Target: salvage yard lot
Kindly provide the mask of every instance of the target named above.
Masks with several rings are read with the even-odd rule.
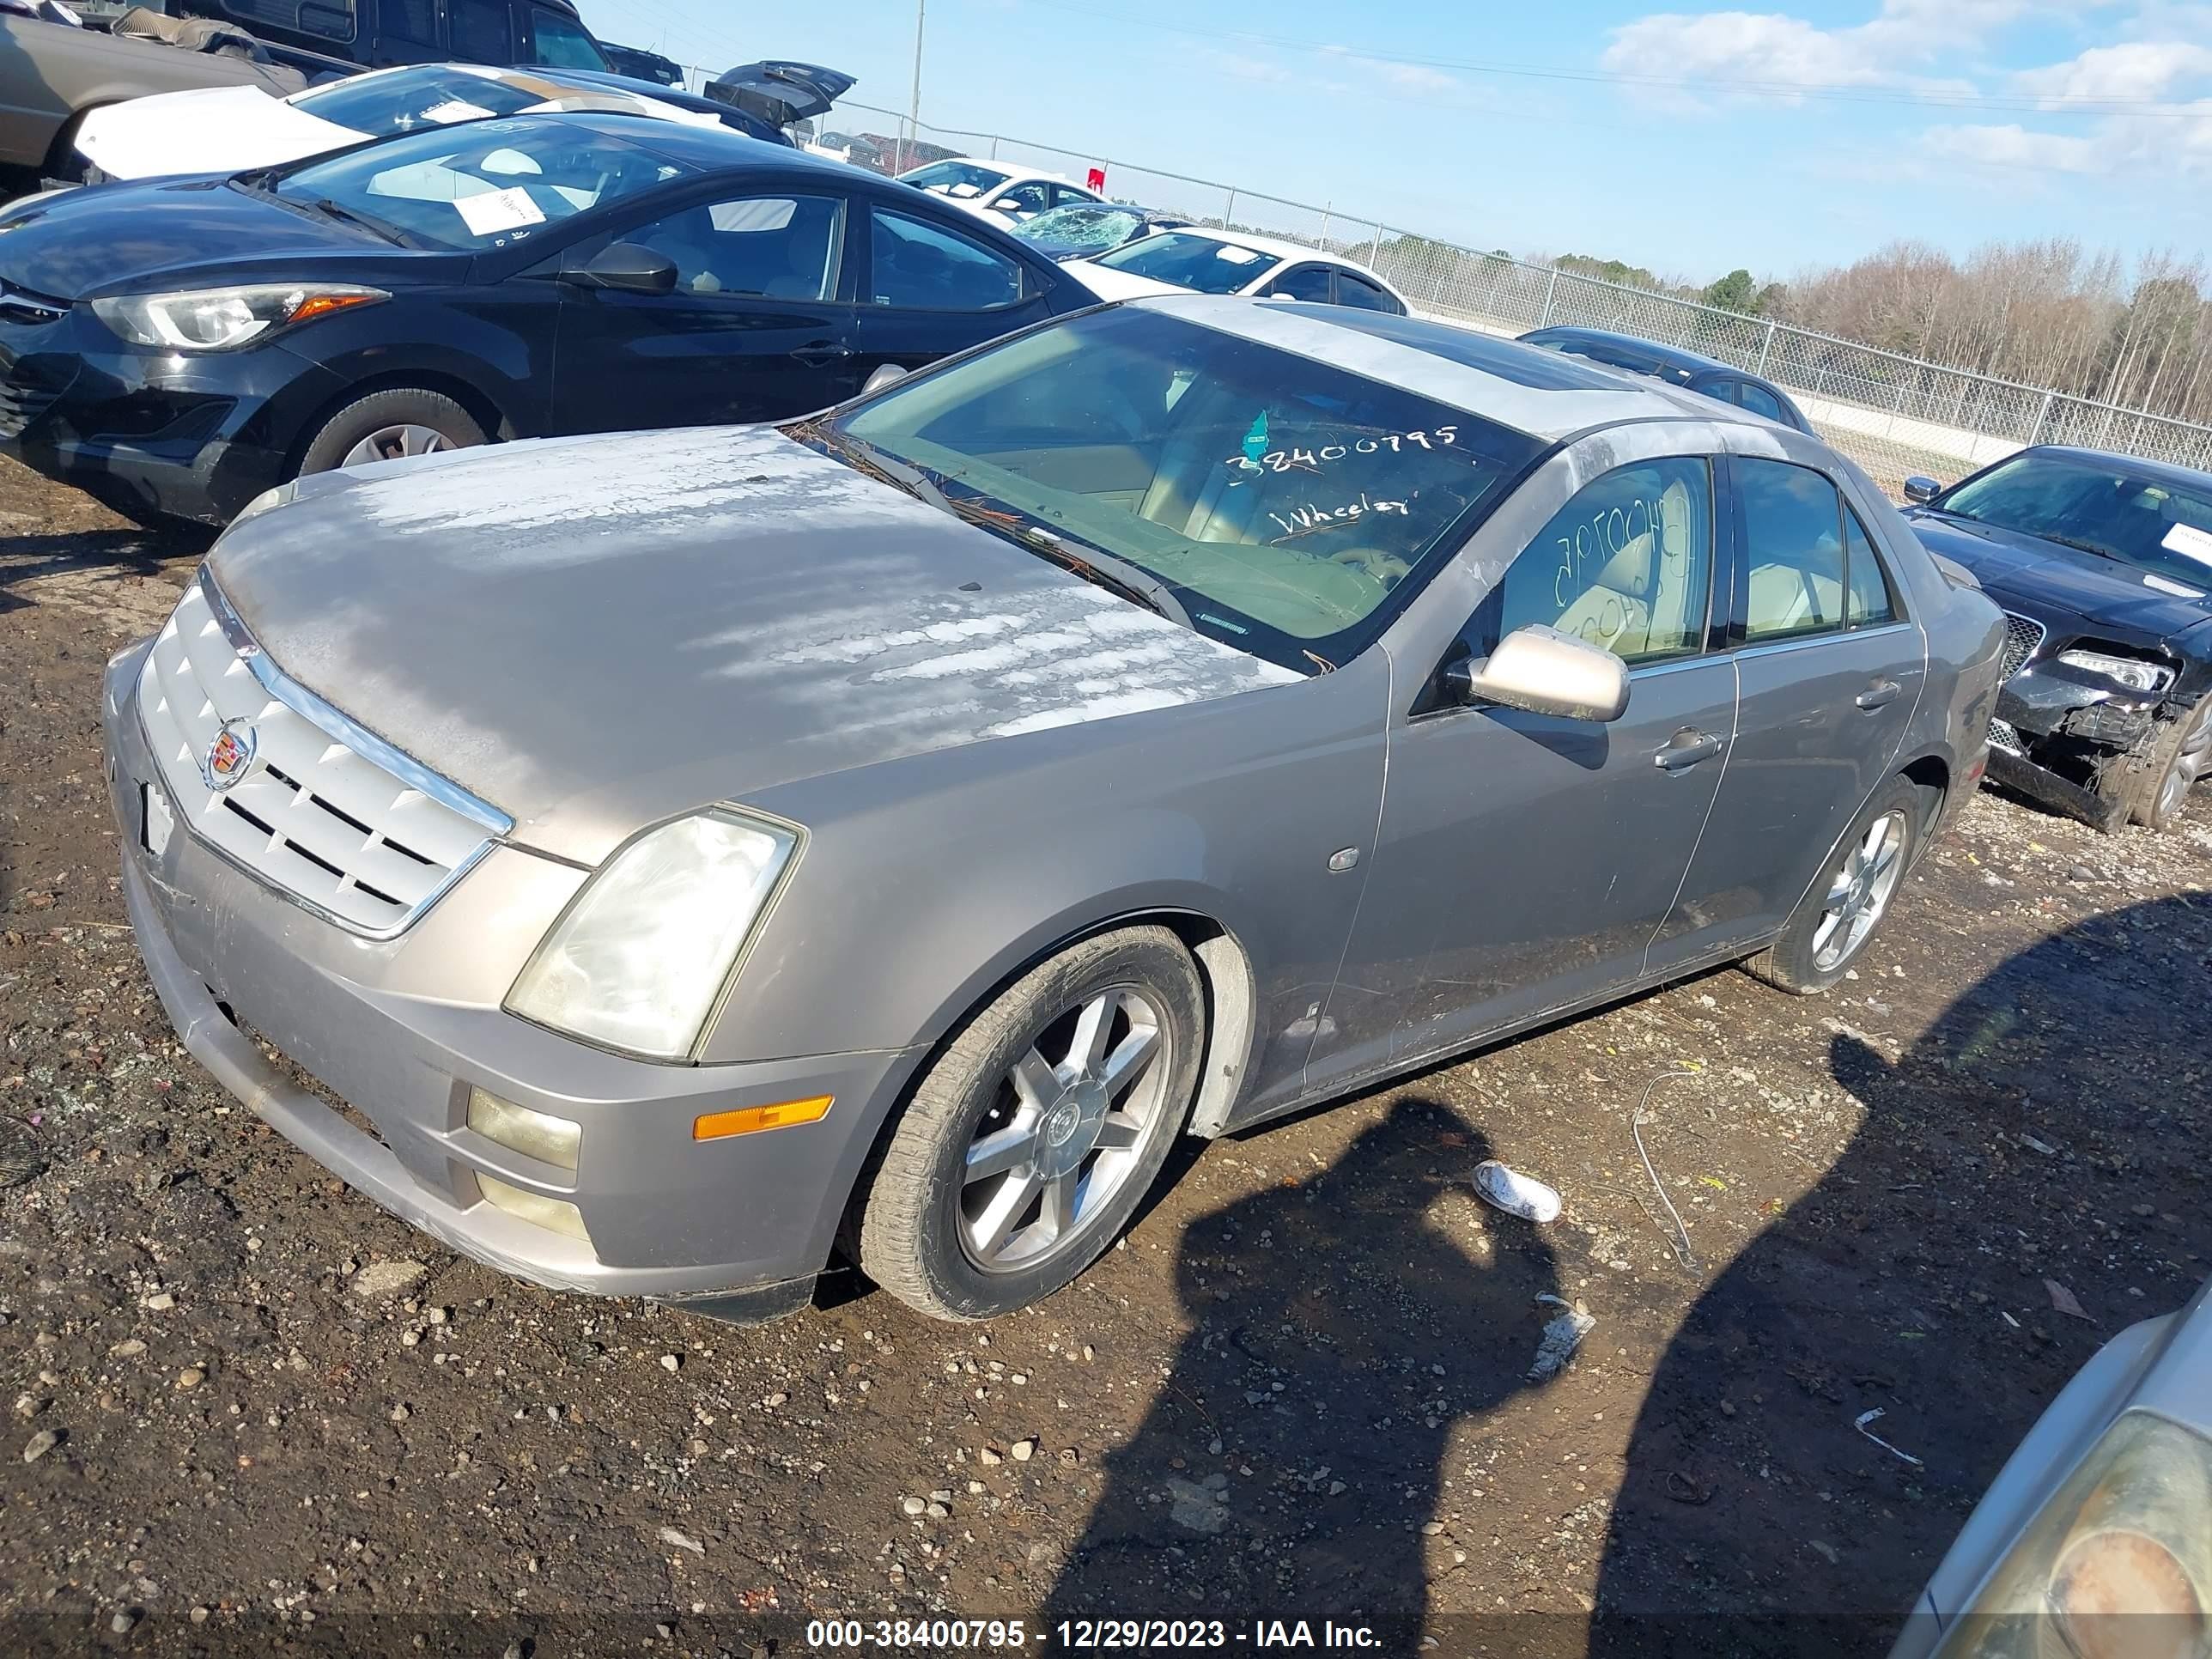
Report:
[[[1651,1644],[1642,1615],[1851,1614],[1819,1627],[1838,1651],[1877,1652],[2000,1462],[2068,1376],[2124,1324],[2179,1306],[2212,1257],[2203,1148],[2212,1037],[2212,799],[2169,836],[2096,835],[1985,793],[1929,854],[1853,976],[1832,997],[1795,1001],[1724,971],[1186,1157],[1124,1244],[1039,1310],[981,1328],[928,1324],[848,1278],[826,1280],[818,1308],[761,1330],[542,1291],[454,1257],[355,1195],[255,1120],[182,1053],[143,975],[125,921],[99,755],[97,677],[109,652],[159,624],[197,550],[150,538],[0,462],[0,1348],[9,1415],[0,1470],[0,1613],[21,1647],[263,1640],[279,1626],[361,1649],[536,1640],[538,1652],[794,1650],[807,1618],[1324,1617],[1434,1635],[1443,1652],[1631,1650]],[[1561,1187],[1565,1216],[1535,1230],[1483,1210],[1466,1179],[1491,1154]],[[1526,1378],[1550,1305],[1579,1301],[1597,1321],[1571,1370],[1541,1384]],[[1683,1261],[1637,1148],[1688,1227]],[[1806,1626],[1738,1643],[1802,1650]]]

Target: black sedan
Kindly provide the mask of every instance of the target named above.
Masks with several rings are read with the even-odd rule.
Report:
[[[1929,478],[1907,480],[1908,518],[1927,547],[1966,566],[2007,613],[2008,639],[1988,776],[2109,830],[2129,820],[2162,830],[2179,816],[2191,788],[2212,763],[2212,474],[2095,451],[2043,446],[2022,451],[1943,490]]]
[[[1659,378],[1811,434],[1815,432],[1810,422],[1782,388],[1761,376],[1699,354],[1632,336],[1583,327],[1559,326],[1539,329],[1519,337],[1522,342],[1634,373]]]
[[[61,193],[0,226],[0,445],[46,475],[81,485],[130,516],[225,522],[260,492],[306,471],[513,437],[780,418],[851,396],[883,365],[911,368],[1034,321],[1095,302],[1073,275],[956,206],[836,164],[718,130],[617,114],[517,116],[410,134],[288,168]]]

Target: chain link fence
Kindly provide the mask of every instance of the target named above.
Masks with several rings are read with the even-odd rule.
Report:
[[[845,100],[830,119],[856,131],[861,114],[879,117],[885,170],[950,151],[1081,178],[1103,167],[1109,196],[1213,225],[1291,240],[1370,264],[1395,285],[1419,314],[1501,336],[1559,324],[1607,329],[1685,349],[1762,375],[1787,389],[1826,441],[1856,460],[1893,495],[1916,472],[1948,483],[2031,443],[2075,443],[2212,471],[2212,427],[1995,379],[1657,293],[1436,240],[1352,214],[1054,145],[924,124],[914,131],[900,112]]]

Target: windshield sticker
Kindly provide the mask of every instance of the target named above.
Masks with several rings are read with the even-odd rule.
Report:
[[[450,99],[422,111],[419,118],[437,125],[447,125],[493,118],[496,112],[457,99]]]
[[[1358,438],[1351,442],[1267,451],[1255,456],[1252,453],[1255,435],[1265,443],[1264,416],[1247,435],[1243,456],[1231,458],[1229,465],[1241,473],[1285,472],[1293,470],[1316,472],[1351,455],[1373,455],[1385,451],[1398,454],[1412,446],[1431,453],[1455,444],[1456,425],[1443,424],[1434,428]],[[1231,480],[1229,487],[1235,488],[1250,480],[1243,477]]]
[[[1234,245],[1224,244],[1217,246],[1216,258],[1233,264],[1243,265],[1256,262],[1263,257],[1258,251]]]
[[[1274,540],[1285,540],[1314,530],[1334,527],[1357,520],[1370,514],[1410,516],[1409,502],[1402,500],[1374,501],[1363,492],[1359,499],[1329,510],[1310,505],[1291,509],[1287,516],[1271,511],[1266,515],[1281,527],[1285,534]]]
[[[2212,534],[2191,526],[2177,522],[2169,526],[2161,542],[2163,548],[2202,563],[2212,565]]]
[[[452,204],[473,235],[486,236],[545,222],[544,214],[522,187],[513,187],[459,198]]]
[[[708,210],[714,230],[722,233],[769,232],[784,229],[791,223],[796,207],[795,199],[784,198],[757,198],[711,204]]]

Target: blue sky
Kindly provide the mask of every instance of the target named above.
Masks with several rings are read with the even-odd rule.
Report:
[[[1778,277],[1909,236],[1961,252],[1990,240],[2071,235],[2094,246],[2195,254],[2212,241],[2212,4],[2161,0],[1839,0],[1781,11],[1662,10],[1603,0],[1530,6],[1462,0],[929,0],[921,100],[924,121],[1050,143],[1101,159],[1230,181],[1444,238],[1523,253],[1592,252],[1702,282],[1739,264]],[[913,67],[914,0],[833,0],[811,6],[737,7],[724,0],[580,0],[586,22],[604,37],[713,68],[772,55],[827,64],[860,76],[853,98],[903,110]],[[890,131],[883,118],[854,116],[853,126]]]

